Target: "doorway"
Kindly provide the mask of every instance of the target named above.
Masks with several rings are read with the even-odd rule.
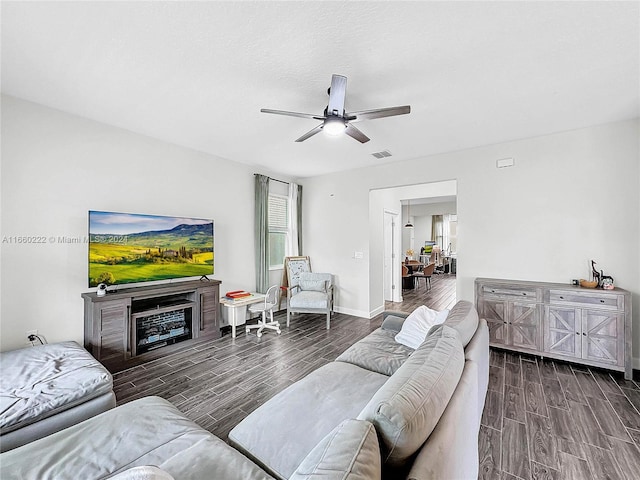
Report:
[[[420,238],[426,234],[414,238],[414,248],[403,245],[405,218],[409,212],[402,205],[411,199],[411,216],[417,216],[423,207],[420,201],[428,203],[449,202],[457,203],[457,180],[445,180],[435,182],[370,190],[369,215],[370,234],[369,239],[370,252],[369,267],[369,303],[372,316],[384,311],[386,299],[393,298],[393,303],[401,303],[403,298],[402,281],[402,265],[407,249],[413,250],[417,259],[421,248],[427,238]],[[393,231],[397,231],[397,237],[392,237]],[[396,215],[392,226],[392,213]],[[428,236],[431,237],[431,232],[428,228]],[[397,265],[392,265],[395,258]],[[420,229],[420,218],[417,225]],[[454,276],[454,284],[458,283]],[[422,242],[419,246],[416,242]]]

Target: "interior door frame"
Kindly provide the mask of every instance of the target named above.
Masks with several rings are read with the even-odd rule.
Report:
[[[384,209],[383,232],[383,243],[384,247],[383,264],[384,279],[383,286],[383,297],[385,301],[402,302],[400,259],[399,250],[401,246],[399,223],[399,213]]]

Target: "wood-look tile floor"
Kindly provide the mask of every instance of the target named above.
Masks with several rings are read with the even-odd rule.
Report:
[[[640,479],[640,384],[635,381],[625,381],[622,374],[492,349],[491,353],[489,386],[482,422],[479,441],[481,479],[580,479]]]
[[[330,330],[325,330],[325,315],[300,314],[292,317],[290,328],[286,328],[286,311],[276,314],[282,329],[281,336],[268,330],[259,340],[254,333],[246,335],[241,327],[235,340],[228,333],[219,339],[199,342],[184,350],[113,375],[118,405],[149,395],[157,395],[168,400],[199,425],[225,440],[229,431],[253,410],[283,389],[321,366],[332,361],[350,346],[380,326],[382,315],[370,320],[342,314],[333,314]],[[426,304],[437,310],[451,307],[455,301],[455,276],[442,275],[434,279],[430,290],[426,289],[423,281],[419,289],[404,291],[404,302],[389,304],[385,308],[410,312],[418,305]]]
[[[479,439],[480,479],[640,479],[640,384],[604,371],[493,350],[491,354],[490,381]],[[327,332],[323,315],[297,315],[280,336],[268,331],[260,339],[241,330],[236,340],[228,334],[217,340],[199,342],[185,350],[113,375],[118,405],[148,395],[157,395],[169,400],[190,418],[225,441],[228,432],[248,414],[287,386],[334,359],[351,345],[380,326],[382,316],[369,320],[336,313]],[[452,307],[455,302],[455,275],[432,276],[432,288],[428,291],[422,282],[418,289],[403,291],[404,302],[399,303],[387,302],[384,308],[409,312],[423,304],[438,310]],[[286,325],[286,315],[277,314],[281,325]]]

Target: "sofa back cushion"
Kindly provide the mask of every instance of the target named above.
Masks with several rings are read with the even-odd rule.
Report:
[[[468,301],[458,301],[451,310],[443,324],[453,329],[458,333],[460,341],[465,348],[475,333],[478,327],[478,314],[473,304]],[[428,335],[439,329],[441,325],[434,325],[430,330]]]
[[[395,332],[379,328],[354,344],[335,359],[339,362],[347,362],[367,370],[390,376],[394,374],[415,350],[398,343],[394,340]]]
[[[401,467],[425,442],[437,424],[451,397],[461,376],[464,365],[464,352],[456,331],[447,327],[442,327],[435,334],[428,336],[424,343],[420,346],[374,395],[358,416],[359,419],[367,420],[373,423],[380,438],[383,461],[387,467]]]
[[[318,443],[297,468],[289,480],[325,480],[330,479],[353,480],[380,480],[382,472],[381,458],[377,435],[373,425],[369,422],[351,419],[344,421]]]

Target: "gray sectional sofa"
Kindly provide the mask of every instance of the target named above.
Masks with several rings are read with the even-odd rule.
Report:
[[[189,420],[168,402],[156,397],[149,397],[118,407],[72,427],[0,455],[0,475],[1,479],[162,478],[150,476],[140,477],[131,467],[155,465],[176,479],[328,479],[455,479],[478,478],[478,430],[488,383],[488,331],[470,302],[458,302],[443,325],[433,327],[422,345],[414,351],[395,342],[394,337],[402,325],[404,314],[388,314],[381,327],[343,353],[340,357],[287,388],[258,408],[231,431],[229,440],[233,448]]]
[[[112,387],[112,375],[78,343],[69,341],[53,344],[49,344],[0,353],[0,452],[7,451],[46,436],[92,417],[116,406],[116,399]]]
[[[439,479],[478,478],[478,432],[488,384],[489,347],[487,322],[478,320],[477,312],[470,302],[462,301],[456,304],[443,324],[432,327],[425,341],[415,351],[396,342],[394,338],[401,328],[406,314],[388,312],[380,328],[352,346],[333,362],[316,370],[278,394],[254,411],[229,433],[230,443],[276,478],[288,479],[318,442],[346,419],[357,419],[374,425],[380,444],[384,478]]]

